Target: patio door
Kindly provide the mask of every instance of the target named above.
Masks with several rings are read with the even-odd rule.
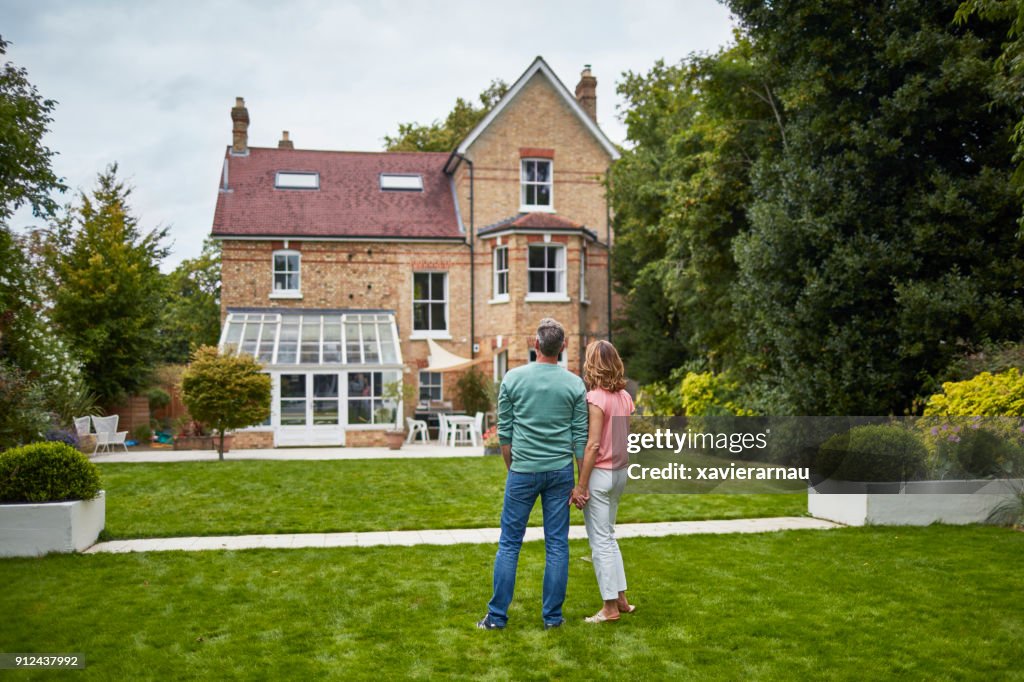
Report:
[[[309,372],[305,373],[283,373],[279,376],[278,405],[279,423],[275,431],[275,446],[328,445],[344,445],[344,431],[346,402],[342,393],[342,383],[338,372]]]

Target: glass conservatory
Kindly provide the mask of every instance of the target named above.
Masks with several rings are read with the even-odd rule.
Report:
[[[256,429],[273,430],[275,446],[302,445],[344,445],[346,430],[386,428],[398,423],[400,416],[398,401],[386,398],[386,387],[402,380],[402,359],[393,311],[377,310],[251,309],[229,309],[222,331],[220,346],[222,352],[248,353],[262,363],[272,379],[272,407],[270,420]]]

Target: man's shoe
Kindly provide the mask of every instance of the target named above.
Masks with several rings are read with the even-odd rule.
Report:
[[[559,622],[553,623],[544,623],[544,629],[547,630],[557,628],[562,626],[566,622],[565,618],[561,618]]]
[[[476,623],[476,627],[479,629],[490,630],[499,630],[504,629],[505,626],[497,624],[490,620],[489,614]]]

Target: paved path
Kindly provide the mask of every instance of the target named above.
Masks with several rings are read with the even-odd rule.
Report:
[[[447,447],[431,443],[404,444],[400,450],[391,450],[385,447],[354,447],[350,448],[336,447],[298,448],[240,449],[225,453],[225,460],[347,460],[370,459],[406,459],[468,457],[483,457],[483,446],[470,446]],[[120,463],[206,461],[214,461],[218,459],[217,451],[131,450],[93,456],[91,460],[97,463]]]
[[[497,544],[500,533],[498,528],[472,529],[325,533],[143,539],[103,542],[93,546],[84,553],[115,553],[184,550],[190,551],[213,550],[232,550],[262,548],[359,547],[387,545],[404,546],[420,545],[483,544]],[[616,537],[622,538],[701,534],[756,533],[790,530],[823,530],[841,527],[832,522],[806,517],[778,517],[772,518],[621,524],[616,526]],[[543,530],[539,527],[529,527],[524,541],[543,540]],[[584,526],[571,526],[570,539],[586,539],[586,532]]]

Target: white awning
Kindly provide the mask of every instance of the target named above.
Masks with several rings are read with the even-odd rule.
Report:
[[[467,368],[481,361],[462,357],[454,354],[444,349],[433,340],[428,338],[427,341],[429,351],[428,360],[428,366],[425,371],[438,372],[454,371]]]

